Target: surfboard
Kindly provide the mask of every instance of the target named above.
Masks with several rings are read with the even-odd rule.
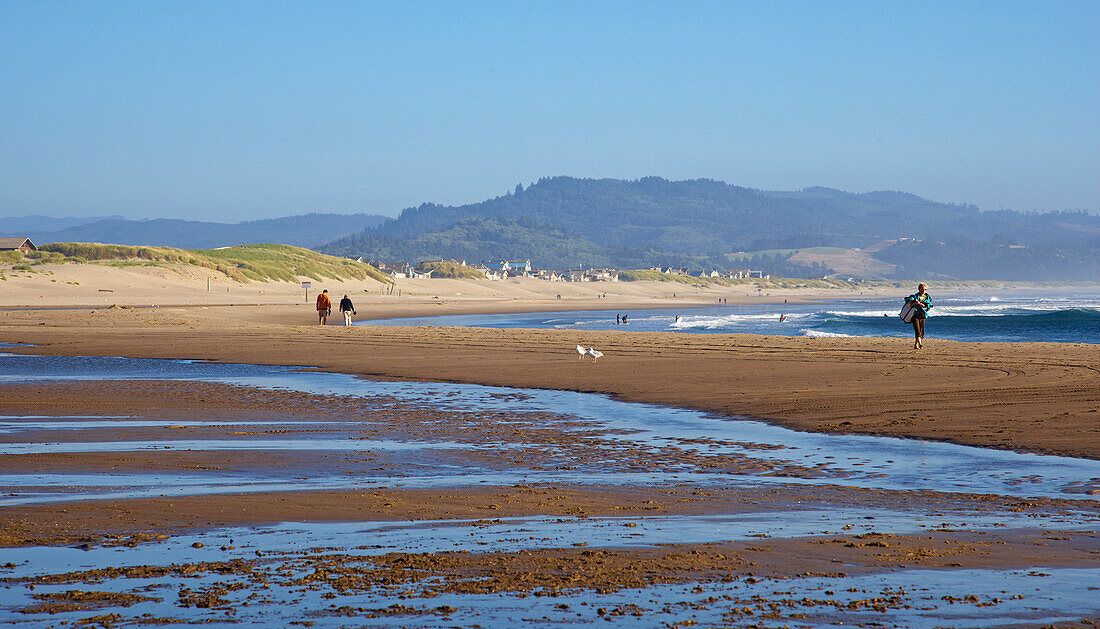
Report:
[[[917,306],[916,302],[906,302],[903,306],[899,313],[899,317],[906,323],[911,323],[916,315],[918,306]]]

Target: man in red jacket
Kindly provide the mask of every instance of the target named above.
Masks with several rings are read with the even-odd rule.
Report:
[[[319,294],[316,301],[316,307],[318,314],[320,325],[326,325],[331,309],[331,303],[326,290]]]

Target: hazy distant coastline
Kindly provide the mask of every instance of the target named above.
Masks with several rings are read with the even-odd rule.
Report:
[[[480,203],[454,207],[426,204],[404,210],[396,219],[370,214],[312,214],[232,224],[162,219],[136,222],[112,217],[79,224],[79,219],[0,219],[0,235],[31,237],[36,242],[105,242],[117,244],[207,248],[256,243],[281,243],[308,247],[334,255],[386,263],[414,263],[434,259],[464,259],[472,264],[492,259],[530,260],[535,267],[552,269],[675,267],[692,272],[747,267],[777,276],[811,278],[835,275],[857,279],[928,280],[1088,281],[1100,276],[1100,216],[1084,212],[1023,213],[1007,210],[984,212],[972,205],[938,203],[900,192],[849,193],[825,188],[809,188],[795,192],[760,191],[710,180],[670,181],[656,177],[628,180],[552,177]]]

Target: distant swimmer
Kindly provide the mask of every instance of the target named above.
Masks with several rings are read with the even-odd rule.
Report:
[[[623,314],[621,320],[623,325],[628,323],[627,320],[628,316],[627,314]]]
[[[676,315],[675,318],[674,323],[678,323],[681,321],[681,317],[680,315]]]
[[[781,314],[779,321],[782,323],[783,322],[786,320],[786,316],[785,314]]]
[[[621,315],[617,313],[616,316],[616,323],[617,325],[621,323]]]

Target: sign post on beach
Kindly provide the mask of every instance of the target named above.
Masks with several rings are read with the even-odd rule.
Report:
[[[311,282],[307,281],[303,281],[302,283],[302,287],[305,291],[305,300],[308,304],[309,298],[308,293],[311,286]]]

